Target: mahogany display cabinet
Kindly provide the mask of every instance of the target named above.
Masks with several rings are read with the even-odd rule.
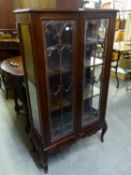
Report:
[[[112,10],[85,10],[75,11],[32,9],[27,9],[23,10],[15,10],[18,31],[19,33],[21,48],[25,71],[30,114],[30,121],[31,125],[30,136],[31,141],[35,148],[40,154],[42,164],[46,172],[48,168],[48,155],[65,148],[65,147],[81,137],[88,136],[95,133],[99,130],[102,130],[101,135],[101,141],[103,141],[103,137],[107,129],[107,125],[105,119],[108,90],[110,68],[110,64],[112,57],[112,49],[115,25],[116,11]]]

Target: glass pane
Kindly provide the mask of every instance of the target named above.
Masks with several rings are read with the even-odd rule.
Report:
[[[40,126],[39,117],[38,104],[36,88],[35,81],[34,68],[32,52],[31,40],[30,33],[29,25],[27,25],[21,24],[20,27],[22,37],[22,41],[24,53],[25,62],[28,84],[28,88],[30,99],[31,108],[31,112],[33,123],[34,128],[36,129],[39,134],[40,134]]]
[[[37,96],[36,87],[28,78],[28,85],[30,97],[31,109],[32,109],[31,113],[32,112],[33,125],[39,134],[41,133],[40,130],[39,114],[38,109],[38,103],[37,98],[36,94]]]
[[[49,93],[48,95],[49,99],[50,121],[51,136],[52,140],[59,138],[73,131],[73,121],[72,100],[72,42],[74,26],[74,22],[72,21],[63,21],[59,20],[61,21],[46,21],[44,22],[44,26],[46,42],[46,46],[45,46],[47,62],[48,76],[48,81]]]
[[[84,126],[92,123],[99,119],[99,112],[101,96],[101,90],[100,92],[102,82],[103,70],[105,54],[104,51],[105,51],[106,39],[106,35],[108,28],[108,23],[109,23],[108,19],[98,19],[94,20],[87,20],[85,23],[85,38],[84,45],[85,43],[84,54],[84,66],[83,93],[83,100],[82,119],[82,126]]]

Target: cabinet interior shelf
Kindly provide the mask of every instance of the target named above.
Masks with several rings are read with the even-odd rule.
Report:
[[[64,108],[71,105],[71,103],[68,99],[63,97],[63,99],[62,97],[59,101],[53,102],[50,104],[50,110],[53,111],[60,110],[58,109]]]
[[[64,127],[60,127],[54,128],[52,130],[53,141],[54,141],[59,138],[60,138],[62,134],[63,136],[69,134],[71,131],[72,133],[72,125],[71,124],[73,123],[69,122],[71,123],[67,123]]]
[[[104,38],[101,38],[97,39],[99,38],[87,37],[87,43],[92,43],[103,44],[104,42]]]
[[[61,71],[62,74],[66,74],[71,73],[71,69],[70,68],[62,67],[61,69],[57,68],[53,69],[55,68],[51,69],[48,69],[48,75],[50,76],[54,76],[60,74]]]
[[[83,98],[84,100],[88,98],[94,97],[100,95],[100,89],[94,86],[93,87],[90,85],[88,85],[84,87],[84,93]]]
[[[85,68],[89,67],[98,66],[103,64],[103,60],[98,58],[91,57],[91,59],[90,60],[86,59],[84,59],[84,66]]]
[[[98,120],[98,117],[99,111],[93,108],[89,108],[86,112],[87,113],[82,114],[84,115],[82,119],[82,123],[85,125],[83,126],[88,125],[95,121],[96,120]]]

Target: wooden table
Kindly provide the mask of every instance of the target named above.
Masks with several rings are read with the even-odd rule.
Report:
[[[23,85],[24,83],[24,72],[23,68],[22,57],[20,56],[16,56],[2,61],[1,65],[2,75],[3,80],[5,85],[6,90],[8,91],[8,83],[12,83],[13,87],[14,95],[15,106],[15,110],[18,114],[20,112],[21,108],[18,103],[18,99],[19,100],[21,101],[23,106],[26,113],[26,120],[27,120],[26,124],[26,128],[25,128],[27,132],[29,131],[30,127],[29,116],[28,111],[27,98],[25,86]],[[15,66],[12,65],[16,64],[15,65]]]
[[[23,93],[21,93],[22,91],[22,84],[24,80],[24,74],[22,60],[21,56],[15,56],[17,57],[13,57],[2,61],[1,65],[2,77],[5,88],[6,93],[6,97],[8,100],[8,91],[12,88],[14,93],[15,107],[16,112],[20,113],[19,112],[19,107],[18,103],[19,95]]]
[[[14,76],[22,76],[23,77],[24,76],[23,65],[21,56],[14,56],[16,57],[12,57],[3,61],[2,60],[1,67],[2,71],[3,71],[10,74]],[[19,64],[15,66],[14,66],[10,63],[14,63],[12,62]]]
[[[120,58],[121,55],[127,53],[129,53],[131,50],[131,43],[129,42],[125,42],[127,41],[123,42],[115,42],[113,46],[113,52],[119,53],[118,54],[118,55],[116,67],[115,73],[117,81],[117,88],[119,88],[119,81],[117,73],[118,66]]]
[[[17,37],[9,36],[5,35],[7,34],[4,34],[0,35],[0,65],[1,63],[4,59],[8,59],[8,58],[20,55],[19,43],[19,39]],[[0,89],[2,84],[1,75],[1,70],[0,72]]]

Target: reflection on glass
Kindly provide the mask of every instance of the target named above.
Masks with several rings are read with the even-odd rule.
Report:
[[[31,109],[32,109],[31,113],[32,111],[33,124],[38,133],[40,134],[40,128],[39,117],[38,108],[37,95],[36,97],[37,94],[35,85],[28,79],[28,85],[30,97]]]
[[[74,22],[72,21],[63,21],[59,20],[61,21],[46,21],[43,23],[44,25],[45,36],[46,40],[46,44],[45,48],[46,52],[48,65],[47,64],[48,74],[49,98],[50,116],[51,136],[52,140],[56,139],[72,131],[73,129],[73,124],[72,103],[72,40],[73,36]]]
[[[100,88],[101,90],[102,73],[104,62],[104,53],[106,41],[106,35],[108,28],[108,23],[109,23],[108,19],[98,19],[94,20],[87,20],[85,24],[85,37],[84,62],[84,72],[83,91],[83,107],[82,112],[83,110],[82,119],[82,126],[84,126],[93,122],[99,119],[99,108],[101,93]]]
[[[35,82],[34,69],[33,58],[32,54],[32,50],[31,41],[30,33],[29,29],[30,31],[29,25],[21,24],[20,27],[21,32],[22,36],[23,44],[24,54],[26,70],[28,83],[28,88],[30,99],[31,108],[31,112],[33,123],[34,128],[36,129],[39,134],[40,134],[40,126],[39,117],[38,104],[36,90]]]
[[[85,55],[86,59],[90,60],[91,57],[103,58],[104,51],[105,41],[108,25],[108,19],[103,19],[99,20],[90,20],[86,21],[86,26],[85,30],[86,34],[85,41]]]

